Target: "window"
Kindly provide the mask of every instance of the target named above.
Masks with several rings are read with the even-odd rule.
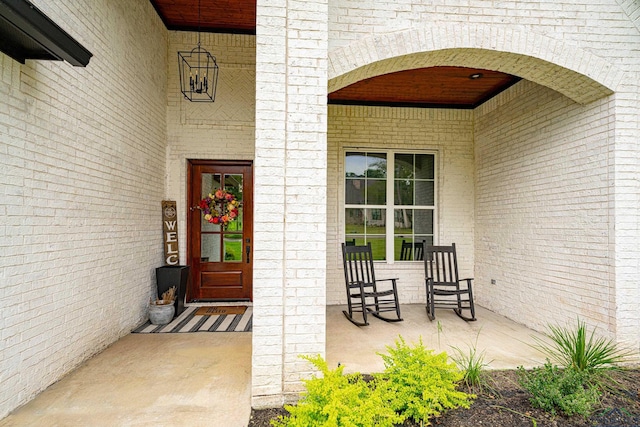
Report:
[[[357,245],[371,242],[375,260],[401,260],[401,251],[402,243],[421,242],[433,243],[434,230],[435,192],[435,155],[427,153],[404,153],[387,151],[369,152],[347,151],[345,157],[345,241],[355,241]]]

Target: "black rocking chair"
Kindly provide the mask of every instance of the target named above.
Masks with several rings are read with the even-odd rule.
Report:
[[[423,242],[407,242],[404,240],[402,240],[400,260],[405,261],[409,261],[414,260],[419,261],[423,260],[423,256],[424,246]]]
[[[354,324],[360,326],[365,326],[369,324],[367,318],[368,314],[388,322],[402,321],[396,285],[397,278],[376,280],[374,270],[372,251],[370,242],[365,246],[359,246],[347,245],[343,243],[342,247],[344,271],[346,284],[348,311],[343,311],[344,315]],[[395,317],[391,318],[380,315],[386,312],[395,312]],[[353,317],[355,313],[361,313],[362,321],[357,320]],[[381,282],[389,285],[382,289]]]
[[[476,321],[472,287],[473,278],[459,279],[455,243],[450,246],[427,246],[425,241],[425,261],[427,313],[430,320],[435,319],[435,308],[450,308],[460,317],[466,321]],[[469,311],[470,316],[466,316],[462,314],[462,310]]]

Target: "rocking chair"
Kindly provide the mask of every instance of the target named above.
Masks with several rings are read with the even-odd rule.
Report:
[[[424,246],[423,242],[407,242],[404,240],[402,240],[400,260],[405,261],[419,261],[423,260],[423,256]]]
[[[425,261],[427,313],[430,320],[435,319],[435,308],[450,308],[460,317],[466,321],[476,321],[472,287],[473,278],[459,279],[455,243],[450,246],[427,246],[425,241],[424,263]],[[462,310],[469,311],[469,316],[462,315]]]
[[[365,246],[359,246],[347,245],[343,243],[342,248],[344,270],[347,294],[348,310],[343,312],[347,319],[358,326],[365,326],[369,324],[367,318],[368,314],[387,322],[393,322],[402,321],[396,285],[397,278],[376,280],[374,270],[372,251],[370,242]],[[385,317],[380,313],[395,312],[395,318]],[[355,313],[361,313],[362,321],[357,320],[353,317]],[[389,283],[384,290],[379,286],[381,282]]]

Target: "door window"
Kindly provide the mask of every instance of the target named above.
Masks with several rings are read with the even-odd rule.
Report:
[[[201,199],[221,188],[234,195],[239,203],[237,216],[225,226],[201,220],[201,262],[242,262],[243,258],[242,248],[243,228],[243,174],[202,173]]]

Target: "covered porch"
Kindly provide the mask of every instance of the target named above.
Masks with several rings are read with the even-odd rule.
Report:
[[[51,386],[31,401],[0,421],[0,426],[73,425],[221,425],[229,427],[247,427],[251,410],[251,371],[252,333],[176,333],[172,334],[129,334]],[[400,334],[408,343],[415,342],[421,337],[425,346],[434,350],[451,352],[453,346],[465,351],[472,345],[480,352],[484,351],[488,369],[509,369],[521,365],[528,367],[541,364],[545,357],[530,346],[538,333],[481,307],[477,308],[477,322],[466,323],[449,310],[438,310],[436,322],[429,322],[423,304],[402,305],[403,322],[392,324],[373,319],[368,327],[357,328],[342,315],[343,306],[328,306],[326,359],[332,367],[342,364],[347,372],[376,372],[383,369],[382,359],[375,353],[385,351],[385,346],[392,345]]]

